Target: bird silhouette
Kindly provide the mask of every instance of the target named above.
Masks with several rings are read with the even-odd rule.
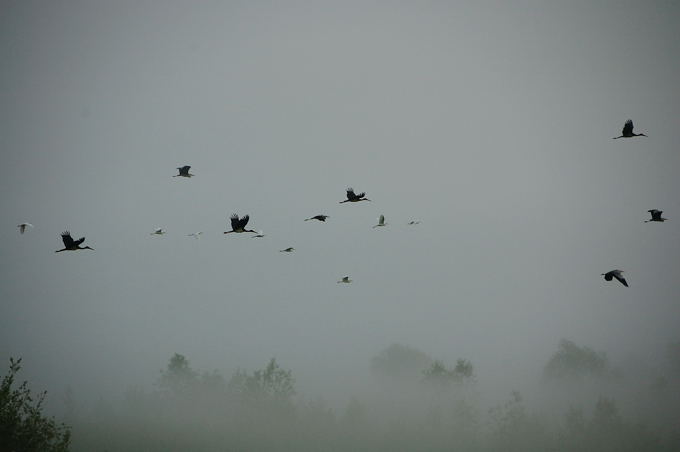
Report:
[[[647,211],[651,214],[651,219],[647,220],[645,220],[645,223],[650,222],[663,222],[669,220],[666,218],[661,217],[663,211],[656,209],[652,209]]]
[[[293,247],[288,247],[288,248],[281,250],[278,251],[283,252],[289,253],[295,250]]]
[[[194,175],[189,173],[189,169],[192,167],[188,165],[184,165],[186,166],[176,168],[179,170],[179,174],[172,176],[175,177],[185,177],[189,178],[194,176]]]
[[[336,282],[338,283],[351,283],[352,281],[349,276],[345,276],[340,280]]]
[[[606,281],[611,281],[613,277],[614,278],[615,278],[625,286],[628,287],[628,284],[625,279],[622,275],[623,271],[621,270],[616,269],[600,275],[603,275]]]
[[[641,136],[647,137],[648,136],[643,133],[637,134],[633,133],[633,123],[630,119],[626,121],[624,126],[622,130],[622,135],[617,137],[613,137],[613,139],[624,138],[628,138],[632,137]]]
[[[233,233],[239,233],[248,232],[257,233],[253,230],[244,229],[249,220],[249,215],[246,215],[240,218],[237,214],[233,214],[230,218],[232,230],[224,232],[224,234]]]
[[[163,229],[161,228],[157,228],[152,232],[151,231],[150,235],[163,235],[167,232]]]
[[[85,249],[94,250],[94,249],[88,246],[80,247],[80,245],[85,241],[85,236],[75,241],[71,236],[69,231],[64,231],[61,235],[64,244],[64,248],[54,252],[70,251],[81,250]]]
[[[329,216],[320,214],[309,218],[305,219],[305,221],[313,220],[317,220],[321,222],[325,222],[328,217],[329,219]]]
[[[28,223],[22,223],[17,226],[18,227],[21,234],[25,234],[24,233],[27,227],[33,228],[34,227],[32,224]]]
[[[370,201],[370,199],[365,198],[365,192],[362,192],[358,194],[355,194],[354,189],[350,187],[346,189],[346,195],[347,199],[339,202],[341,203],[352,202],[366,201]]]

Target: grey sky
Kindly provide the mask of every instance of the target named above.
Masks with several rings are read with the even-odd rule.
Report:
[[[371,356],[391,342],[404,342],[443,359],[470,358],[482,376],[538,369],[564,336],[622,359],[633,354],[660,360],[666,342],[678,339],[680,254],[680,199],[678,131],[680,112],[680,6],[673,2],[176,2],[5,1],[0,16],[0,144],[6,172],[0,182],[2,218],[0,233],[0,359],[22,355],[32,385],[60,392],[67,383],[92,394],[118,392],[129,384],[150,383],[174,351],[185,354],[197,369],[255,368],[274,355],[313,391],[324,386],[323,377],[350,367],[347,378],[361,378]],[[232,212],[251,215],[250,227],[265,230],[266,238],[222,234]],[[96,250],[56,254],[64,228]],[[629,117],[649,138],[613,140]],[[366,192],[372,203],[339,204],[348,185]],[[615,268],[624,269],[631,288],[605,282],[599,274]],[[643,224],[651,208],[663,209],[670,222]],[[191,165],[194,179],[171,178],[183,164]],[[15,226],[25,220],[36,226],[21,237]],[[302,221],[320,212],[331,216],[326,223]],[[382,213],[390,226],[371,229]],[[156,226],[168,229],[164,237],[148,235]],[[335,284],[343,274],[352,276],[352,285]],[[204,230],[200,241],[186,235]],[[277,251],[293,245],[292,255]]]

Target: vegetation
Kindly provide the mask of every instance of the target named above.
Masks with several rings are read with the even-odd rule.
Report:
[[[14,388],[16,377],[21,368],[21,359],[10,358],[9,373],[4,376],[0,385],[0,450],[5,451],[28,452],[64,452],[69,450],[71,436],[69,428],[63,424],[59,424],[53,419],[42,414],[46,391],[33,396],[26,381]]]
[[[631,421],[613,397],[599,396],[584,398],[565,411],[549,413],[532,410],[521,393],[515,390],[504,403],[485,405],[478,396],[481,384],[470,361],[460,358],[452,368],[411,347],[393,345],[379,353],[370,363],[375,377],[370,384],[378,384],[380,390],[349,396],[345,403],[331,407],[323,398],[307,399],[298,393],[292,371],[284,368],[273,358],[254,371],[239,370],[226,380],[218,371],[204,372],[193,369],[188,359],[177,353],[172,355],[150,391],[132,386],[120,401],[112,403],[100,400],[88,415],[76,415],[73,390],[67,391],[67,414],[74,422],[73,451],[242,451],[247,450],[270,451],[288,450],[303,451],[442,451],[457,450],[478,452],[537,451],[579,452],[600,451],[673,451],[680,447],[680,437],[674,429],[676,418],[673,409],[666,409],[665,418],[654,418],[656,427]],[[65,429],[61,449],[47,447],[10,449],[0,442],[0,450],[66,450],[70,437]],[[592,358],[594,352],[586,347],[571,347],[565,342],[556,355],[569,351]],[[552,389],[593,386],[577,379],[570,385],[546,385]],[[671,394],[679,388],[669,380],[665,394]],[[428,364],[414,374],[411,368],[416,362]],[[661,397],[656,403],[661,409],[665,400]]]
[[[548,379],[558,379],[590,376],[603,377],[610,377],[616,374],[610,366],[605,352],[597,352],[586,346],[579,346],[569,340],[563,339],[560,343],[558,349],[552,356],[544,368],[544,377]]]

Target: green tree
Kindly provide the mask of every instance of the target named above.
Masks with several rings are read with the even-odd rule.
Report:
[[[229,382],[228,387],[231,392],[237,394],[243,401],[249,401],[274,402],[280,404],[288,404],[292,402],[292,397],[295,393],[292,371],[280,368],[275,358],[271,358],[269,362],[265,368],[254,372],[251,376],[247,372],[241,371],[237,371]]]
[[[403,345],[395,343],[384,349],[371,359],[371,372],[376,376],[406,379],[418,379],[422,374],[422,370],[428,368],[433,363],[433,359],[427,354],[419,350]]]
[[[568,340],[562,339],[557,350],[552,356],[544,368],[544,377],[548,379],[556,379],[589,376],[612,376],[615,374],[610,367],[606,353],[602,352],[597,352],[586,346],[579,346]]]
[[[42,406],[47,393],[44,391],[34,396],[31,392],[26,381],[13,389],[17,374],[21,368],[21,359],[10,358],[9,373],[3,377],[0,387],[0,450],[22,452],[63,452],[68,451],[71,437],[70,429],[64,424],[57,424],[53,417],[47,417],[42,414]]]
[[[461,383],[474,380],[474,369],[472,364],[470,361],[463,359],[458,359],[454,369],[448,369],[442,361],[436,360],[432,363],[430,367],[423,372],[425,382],[440,387],[447,387],[452,383]]]
[[[166,370],[162,371],[158,384],[161,389],[169,391],[176,395],[185,393],[193,387],[194,387],[198,380],[198,374],[191,368],[188,360],[181,354],[175,353],[169,361]]]

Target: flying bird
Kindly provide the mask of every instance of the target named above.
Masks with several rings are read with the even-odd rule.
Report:
[[[196,232],[188,234],[188,236],[194,237],[196,239],[200,239],[200,236],[204,233],[201,231],[197,232]]]
[[[661,217],[661,216],[663,212],[657,209],[652,209],[647,211],[651,214],[651,219],[647,220],[645,220],[645,224],[647,222],[663,222],[669,220],[666,218]]]
[[[313,220],[317,220],[321,222],[325,222],[328,217],[329,219],[329,216],[320,214],[309,218],[305,219],[305,221]]]
[[[238,233],[249,232],[256,233],[256,231],[252,230],[245,229],[246,226],[249,220],[249,215],[246,215],[240,218],[237,214],[233,214],[230,218],[232,230],[224,232],[224,234],[233,233]]]
[[[163,229],[161,228],[157,228],[152,232],[151,231],[150,235],[163,235],[167,232]]]
[[[79,247],[85,241],[85,236],[77,240],[73,240],[71,236],[69,231],[64,231],[61,235],[64,244],[64,248],[54,252],[71,251],[80,250],[84,249],[95,250],[89,246]]]
[[[261,230],[257,232],[256,235],[252,236],[252,238],[260,238],[265,237],[265,235],[263,231]]]
[[[351,283],[352,281],[349,276],[345,276],[340,280],[336,282],[338,283]]]
[[[417,220],[413,220],[409,222],[408,225],[415,225],[420,224],[420,223],[419,219],[417,222]]]
[[[606,281],[611,281],[613,277],[614,278],[615,278],[621,283],[625,286],[628,287],[628,285],[625,279],[622,275],[623,271],[621,270],[616,269],[600,275],[603,275]]]
[[[189,178],[195,175],[189,173],[189,169],[192,167],[188,165],[184,165],[186,166],[176,168],[179,170],[179,174],[172,176],[175,177],[185,177]]]
[[[388,224],[386,222],[385,224],[385,219],[384,215],[381,214],[378,219],[378,224],[374,225],[373,228],[385,226]]]
[[[646,137],[648,136],[643,133],[637,134],[633,133],[633,123],[630,119],[626,121],[624,126],[622,130],[622,135],[618,137],[613,137],[613,139],[624,138],[628,138],[638,136],[642,136]]]
[[[17,226],[18,227],[21,234],[25,234],[24,233],[27,227],[33,228],[34,227],[32,224],[28,223],[22,223]]]
[[[288,247],[288,248],[281,250],[280,251],[280,252],[284,252],[289,253],[295,250],[293,247]]]
[[[362,192],[358,194],[355,194],[354,189],[350,187],[346,189],[346,193],[347,199],[343,201],[339,202],[342,203],[349,202],[370,201],[370,199],[365,198],[365,192]]]

